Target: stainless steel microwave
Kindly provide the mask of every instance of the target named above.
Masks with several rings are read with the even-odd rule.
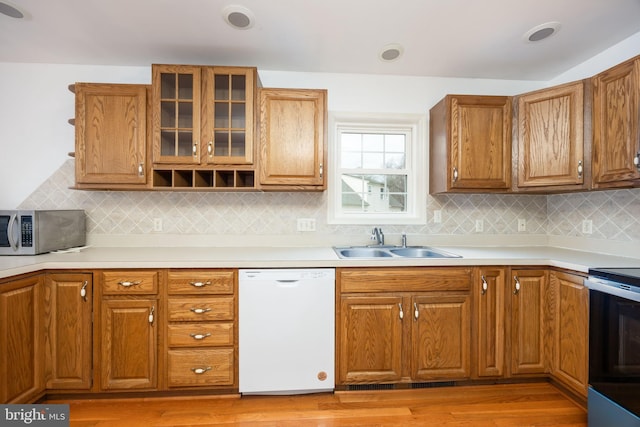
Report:
[[[34,255],[74,247],[86,245],[86,227],[85,212],[81,210],[0,210],[0,255]]]

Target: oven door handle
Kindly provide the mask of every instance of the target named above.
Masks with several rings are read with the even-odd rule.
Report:
[[[620,283],[610,282],[607,283],[600,280],[590,278],[583,283],[591,290],[599,291],[608,294],[635,301],[640,303],[640,292],[636,291],[637,288]]]
[[[18,250],[18,244],[19,242],[13,239],[14,234],[13,233],[14,226],[16,225],[17,219],[17,214],[13,214],[10,218],[7,229],[8,239],[10,245],[13,250],[16,251]]]

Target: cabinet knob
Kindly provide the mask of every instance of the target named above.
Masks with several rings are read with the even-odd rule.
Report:
[[[488,284],[486,280],[484,275],[481,276],[482,284],[481,295],[485,295],[488,289]]]
[[[207,145],[207,153],[210,158],[213,154],[213,142],[211,141],[209,141]]]
[[[416,302],[413,303],[414,309],[414,320],[417,320],[419,317],[419,309]]]
[[[640,153],[637,153],[635,157],[634,158],[633,162],[636,167],[640,169]]]
[[[153,324],[154,320],[155,306],[152,306],[150,310],[148,318],[148,322],[151,324]]]
[[[453,170],[453,181],[454,183],[457,182],[458,176],[458,172],[457,167],[454,167]]]
[[[193,146],[192,147],[192,153],[195,158],[197,155],[198,149],[197,149],[198,147],[197,142],[194,142]]]
[[[323,178],[323,163],[320,163],[319,166],[319,174],[320,178]]]
[[[519,278],[516,276],[514,276],[515,285],[514,288],[513,294],[516,295],[519,293],[521,286],[520,281],[519,283]]]
[[[141,177],[145,176],[144,175],[144,163],[140,162],[138,166],[138,175]]]
[[[399,319],[402,320],[404,316],[403,307],[402,309],[402,304],[400,303],[398,303],[399,309]]]

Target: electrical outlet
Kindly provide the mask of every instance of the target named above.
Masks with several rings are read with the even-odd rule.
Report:
[[[435,210],[433,214],[433,219],[434,223],[441,223],[442,221],[442,215],[441,210]]]
[[[522,232],[526,231],[526,219],[518,219],[518,232]]]
[[[161,232],[163,229],[163,225],[162,218],[153,218],[153,231],[156,232]]]
[[[582,233],[585,234],[592,234],[593,230],[592,229],[592,220],[583,220],[582,223]]]
[[[484,227],[483,220],[481,219],[477,219],[475,222],[475,231],[478,232],[483,232]]]
[[[298,218],[297,221],[297,231],[304,232],[315,232],[316,230],[316,220],[313,218]]]

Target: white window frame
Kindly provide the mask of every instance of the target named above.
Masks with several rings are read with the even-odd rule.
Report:
[[[426,116],[413,114],[393,114],[349,113],[329,112],[329,151],[328,200],[328,214],[327,218],[329,224],[358,224],[367,225],[400,224],[426,224],[426,194],[428,186],[426,172],[427,168],[426,147]],[[342,207],[342,201],[339,140],[339,133],[351,130],[364,133],[368,131],[377,132],[408,132],[409,137],[406,142],[407,202],[407,212],[372,213],[352,212],[343,212]]]

